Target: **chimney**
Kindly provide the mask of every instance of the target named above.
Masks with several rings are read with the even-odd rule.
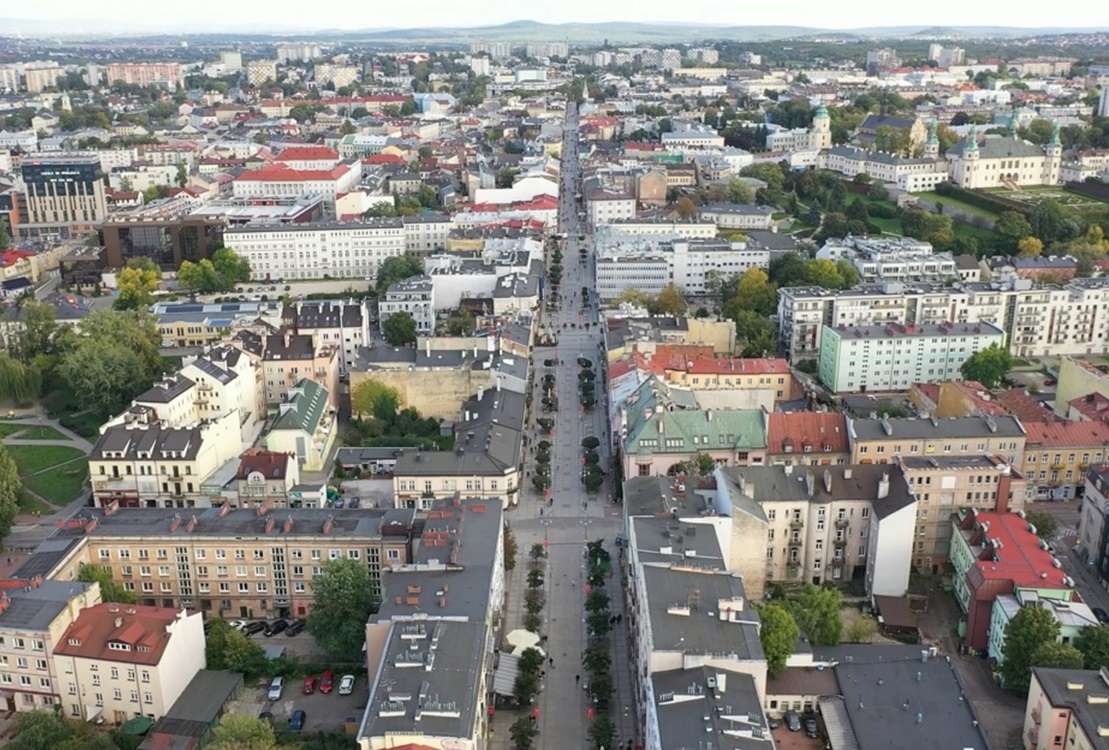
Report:
[[[484,392],[484,388],[481,386],[479,386],[477,392],[477,402],[481,402],[483,398]]]
[[[192,532],[197,528],[198,521],[195,515],[193,515],[188,523],[186,527],[187,532]]]
[[[323,525],[322,529],[322,533],[325,534],[329,533],[333,526],[334,521],[333,516],[329,514]]]
[[[270,504],[268,500],[256,508],[256,517],[260,518],[268,513],[270,509]]]
[[[275,519],[271,515],[266,521],[264,528],[264,533],[268,534],[272,532],[275,526]]]
[[[726,693],[727,672],[720,672],[715,675],[716,679],[716,691],[719,693]]]
[[[883,499],[889,496],[890,483],[888,472],[883,472],[878,484],[877,493],[877,499]]]
[[[99,522],[99,518],[93,517],[85,526],[83,530],[83,534],[88,534],[97,528]]]
[[[110,516],[114,514],[118,511],[119,507],[119,503],[118,499],[111,501],[108,505],[104,507],[104,516]]]
[[[1012,479],[1011,472],[1004,472],[998,478],[998,482],[996,492],[995,511],[999,513],[1006,513],[1009,509],[1009,501]]]
[[[713,418],[713,413],[711,409],[707,409],[709,410],[706,410],[706,417],[707,421],[711,423]]]
[[[179,514],[175,514],[171,522],[169,529],[171,533],[176,531],[180,527],[182,520]]]
[[[225,502],[223,506],[221,506],[218,515],[219,518],[223,518],[225,516],[230,512],[231,508],[230,503]]]
[[[807,494],[810,498],[814,495],[815,485],[815,478],[811,470],[805,472],[805,479]]]
[[[430,338],[425,339],[425,356],[430,358],[431,349],[430,348]]]
[[[830,495],[832,491],[832,476],[829,469],[825,469],[823,473],[823,482],[826,492]]]
[[[290,514],[286,520],[283,526],[283,533],[288,534],[290,533],[293,527],[293,520]]]
[[[114,620],[114,626],[119,629],[122,625],[123,620],[122,617],[116,617]]]

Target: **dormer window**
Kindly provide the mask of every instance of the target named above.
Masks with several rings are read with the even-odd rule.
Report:
[[[68,641],[68,645],[73,646],[80,646],[82,641],[78,638],[69,638]]]
[[[107,643],[109,650],[123,651],[127,652],[131,651],[131,646],[126,643],[115,641]]]

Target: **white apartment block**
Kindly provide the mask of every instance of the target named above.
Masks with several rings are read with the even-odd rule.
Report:
[[[961,379],[960,368],[967,359],[975,353],[992,345],[1005,345],[1005,335],[998,327],[982,323],[966,324],[945,323],[938,325],[837,326],[824,328],[818,364],[820,381],[833,392],[875,392],[907,390],[915,383],[932,383]]]
[[[634,197],[627,194],[597,190],[590,192],[586,195],[587,217],[591,225],[595,227],[623,219],[630,219],[636,217],[636,201]]]
[[[9,65],[0,66],[0,91],[4,91],[14,93],[20,90],[20,82],[21,76],[17,67]]]
[[[719,52],[713,48],[690,48],[687,52],[688,58],[708,65],[712,65],[718,62],[719,58]]]
[[[720,229],[746,229],[767,230],[771,228],[773,221],[771,207],[767,206],[747,204],[708,204],[698,209],[698,218],[703,221],[711,221]]]
[[[247,77],[251,86],[260,86],[268,81],[274,82],[277,78],[277,62],[272,60],[254,60],[247,63]]]
[[[419,276],[397,282],[388,288],[385,295],[378,303],[379,320],[383,331],[385,322],[393,315],[400,312],[405,312],[411,315],[416,322],[417,332],[422,335],[432,334],[435,329],[435,287],[429,276]]]
[[[700,130],[690,130],[682,132],[670,132],[661,134],[661,142],[663,146],[668,148],[679,147],[722,148],[726,145],[723,137],[714,131]]]
[[[300,43],[287,43],[283,44],[278,44],[276,48],[276,56],[278,63],[287,64],[291,62],[307,62],[322,57],[322,52],[321,48],[318,44]]]
[[[752,267],[767,268],[770,260],[769,251],[749,248],[746,243],[698,239],[674,239],[662,241],[642,239],[636,242],[619,242],[597,247],[596,272],[596,292],[602,300],[616,299],[625,289],[634,288],[649,294],[656,294],[672,282],[689,295],[703,295],[707,293],[706,284],[714,275],[723,280],[742,274]]]
[[[569,46],[567,43],[553,42],[536,42],[525,45],[525,53],[528,58],[561,57],[565,58],[569,56]]]
[[[199,612],[139,605],[100,603],[83,610],[65,632],[54,653],[60,678],[66,685],[63,701],[66,716],[91,722],[100,717],[117,725],[139,716],[155,719],[161,718],[180,696],[196,674],[206,665],[203,617]]]
[[[273,227],[261,226],[228,228],[224,236],[225,245],[244,257],[250,264],[254,278],[259,280],[288,279],[354,278],[371,280],[375,278],[379,267],[386,259],[404,254],[406,249],[405,226],[399,219],[382,219],[366,223],[282,225]]]
[[[780,340],[791,358],[814,357],[820,351],[823,326],[884,325],[888,324],[917,325],[944,323],[988,323],[1004,331],[1012,354],[1019,357],[1109,354],[1109,278],[1074,279],[1063,286],[1034,286],[1030,280],[1016,279],[1000,282],[971,282],[952,286],[892,283],[864,285],[841,291],[809,287],[784,288],[780,290],[778,314]]]
[[[26,92],[31,93],[39,93],[48,88],[56,87],[58,79],[65,75],[65,69],[55,63],[37,64],[33,67],[27,65],[24,69],[24,74],[26,85]]]
[[[611,222],[597,231],[597,242],[604,245],[606,241],[601,237],[622,235],[628,237],[635,236],[658,236],[667,239],[681,238],[690,239],[712,239],[718,235],[718,225],[710,220],[699,219],[679,220],[652,218],[632,218],[628,219],[619,219]]]
[[[844,238],[829,238],[816,254],[816,258],[837,261],[845,258],[858,270],[862,283],[889,281],[901,282],[922,281],[943,283],[946,279],[959,278],[959,269],[950,253],[934,253],[931,243],[909,238],[861,237],[848,236]]]
[[[948,181],[949,177],[946,163],[935,158],[909,158],[886,153],[866,150],[850,146],[838,146],[821,151],[817,164],[820,168],[836,172],[848,178],[864,173],[875,180],[896,185],[905,192],[918,192],[931,190],[939,183]]]
[[[327,63],[316,64],[314,71],[316,85],[324,85],[330,83],[337,87],[349,86],[357,82],[359,78],[359,67],[350,65],[338,65]]]

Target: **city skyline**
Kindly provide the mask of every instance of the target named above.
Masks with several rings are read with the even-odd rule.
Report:
[[[899,7],[893,12],[872,2],[843,7],[805,0],[742,8],[722,3],[710,3],[696,19],[677,19],[673,7],[660,4],[640,5],[631,18],[625,8],[612,3],[590,3],[572,0],[555,5],[527,0],[512,5],[510,9],[474,3],[457,3],[432,0],[416,8],[379,6],[362,14],[350,12],[325,20],[310,19],[309,24],[290,24],[283,19],[293,18],[300,7],[284,0],[265,5],[266,18],[259,20],[256,6],[200,0],[186,9],[131,1],[91,4],[67,0],[59,0],[50,4],[7,9],[4,20],[20,22],[15,33],[48,32],[65,34],[83,31],[102,32],[113,27],[121,33],[152,31],[187,33],[203,32],[308,34],[326,30],[380,30],[394,28],[468,28],[498,25],[526,20],[549,24],[637,23],[708,28],[756,26],[792,26],[836,30],[915,26],[926,27],[1096,28],[1109,28],[1109,7],[1090,8],[1079,25],[1040,16],[1013,17],[1010,4],[992,0],[963,7],[950,19],[937,19],[933,9],[926,6]]]

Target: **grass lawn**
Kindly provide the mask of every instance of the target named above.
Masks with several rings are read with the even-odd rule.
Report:
[[[29,429],[18,437],[22,440],[50,440],[69,441],[68,437],[51,426],[41,426]]]
[[[85,452],[75,447],[46,445],[14,445],[6,447],[18,466],[20,476],[26,476],[49,468],[53,466],[85,457]],[[82,462],[81,466],[86,465]]]
[[[988,210],[980,208],[934,192],[928,191],[929,192],[913,193],[914,196],[928,200],[934,203],[939,203],[951,208],[960,210],[971,215],[987,219],[991,221],[996,220],[998,216],[997,214]]]
[[[104,416],[91,412],[83,412],[76,414],[66,414],[60,421],[63,426],[71,430],[82,437],[94,441],[99,437],[99,428],[106,420]]]
[[[0,438],[7,437],[21,430],[26,429],[32,425],[26,422],[20,423],[0,422]]]
[[[54,471],[47,472],[30,477],[25,480],[24,485],[40,496],[57,505],[63,506],[77,498],[81,491],[88,470],[86,461],[80,460],[63,465]]]
[[[54,508],[28,492],[24,490],[19,493],[17,500],[19,514],[45,513],[49,513],[53,512]]]

